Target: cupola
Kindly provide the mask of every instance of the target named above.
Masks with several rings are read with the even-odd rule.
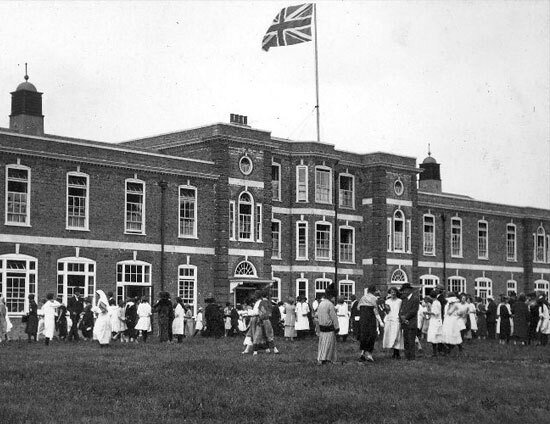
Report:
[[[44,117],[42,114],[42,93],[37,91],[36,87],[32,83],[28,82],[27,65],[25,63],[25,81],[18,85],[15,91],[11,93],[12,97],[10,120],[10,129],[23,134],[44,136]]]
[[[434,193],[442,193],[442,187],[440,173],[440,166],[435,159],[431,155],[430,149],[428,149],[428,155],[419,166],[422,170],[419,177],[419,191]]]

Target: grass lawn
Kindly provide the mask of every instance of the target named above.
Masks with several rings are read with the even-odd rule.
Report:
[[[15,341],[0,344],[0,423],[143,423],[188,422],[323,423],[327,422],[396,423],[414,422],[425,423],[550,423],[550,347],[499,346],[497,342],[476,341],[467,345],[464,355],[444,358],[421,357],[416,361],[392,360],[376,346],[374,365],[357,363],[358,345],[350,341],[338,344],[340,365],[316,366],[316,338],[292,343],[278,340],[279,354],[241,355],[242,338],[213,340],[198,337],[184,340],[183,344],[160,344],[154,338],[146,344],[113,344],[107,349],[100,349],[96,343],[82,342],[75,344],[54,342],[49,346]]]

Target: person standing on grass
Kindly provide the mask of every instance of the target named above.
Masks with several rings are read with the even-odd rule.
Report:
[[[540,345],[545,347],[548,343],[548,336],[550,333],[550,317],[549,306],[547,301],[543,295],[538,295],[537,302],[539,314],[539,319],[536,330],[540,335]]]
[[[467,303],[467,294],[462,292],[459,296],[459,301],[457,305],[457,311],[459,318],[458,323],[459,321],[460,332],[463,343],[466,339],[469,328],[469,307]]]
[[[81,290],[78,288],[74,288],[74,294],[68,299],[67,308],[68,312],[69,310],[70,318],[72,323],[69,331],[68,338],[69,342],[70,340],[79,341],[78,327],[78,323],[80,319],[81,315],[84,310],[84,303],[81,297]]]
[[[502,296],[502,300],[498,307],[497,312],[497,334],[499,334],[499,344],[505,344],[509,343],[510,338],[512,330],[512,318],[511,307],[509,303],[509,296]]]
[[[85,340],[90,341],[93,336],[94,318],[92,310],[92,302],[87,298],[84,302],[84,308],[83,312],[79,321],[79,327]]]
[[[204,327],[203,320],[203,308],[199,306],[195,321],[195,327],[194,336],[198,336],[197,335],[202,333]]]
[[[520,293],[516,302],[512,306],[513,323],[514,335],[514,344],[518,343],[522,345],[526,345],[528,340],[529,332],[529,327],[530,313],[529,308],[526,302],[526,297],[524,293]]]
[[[58,332],[58,336],[60,340],[65,341],[67,337],[68,333],[67,313],[67,309],[63,303],[62,305],[62,298],[58,296],[57,302],[61,304],[57,310],[56,327]]]
[[[358,307],[360,316],[359,325],[359,340],[361,352],[359,360],[361,362],[369,361],[370,362],[374,362],[373,353],[375,343],[377,336],[377,326],[384,328],[384,324],[381,320],[377,305],[378,299],[375,295],[376,290],[376,286],[374,285],[368,287],[367,292],[358,302]]]
[[[419,297],[416,292],[410,284],[411,283],[406,283],[401,286],[402,303],[399,312],[399,317],[403,333],[403,338],[406,360],[415,360],[415,351],[416,345],[415,341],[417,336],[418,322],[417,316],[420,302]]]
[[[127,342],[128,340],[126,337],[127,326],[126,321],[125,315],[124,302],[120,300],[117,307],[116,311],[116,315],[118,320],[118,333],[115,337],[119,338],[121,342]]]
[[[56,314],[57,308],[62,305],[55,300],[53,293],[48,293],[46,297],[46,301],[42,308],[44,316],[44,329],[45,345],[49,345],[50,340],[52,340],[55,332],[55,324],[57,313]]]
[[[497,311],[497,306],[492,296],[487,296],[487,305],[486,320],[488,336],[488,339],[493,340],[496,338],[496,333]]]
[[[475,304],[471,295],[467,295],[468,315],[469,322],[470,326],[470,338],[472,339],[476,339],[477,337],[478,328],[476,308]]]
[[[295,303],[293,297],[289,297],[287,301],[284,305],[284,335],[285,339],[292,341],[297,336],[295,327],[296,319],[296,308]]]
[[[113,340],[116,340],[120,331],[120,328],[118,314],[118,306],[116,305],[116,301],[113,299],[108,299],[109,304],[108,311],[110,321],[112,337]]]
[[[96,308],[95,306],[94,311],[97,315],[93,330],[94,337],[98,340],[100,347],[106,347],[108,346],[112,336],[111,331],[111,324],[109,312],[109,301],[103,290],[96,290],[97,297]]]
[[[7,309],[5,305],[5,300],[1,295],[0,297],[0,342],[4,341],[7,335]]]
[[[28,341],[30,344],[32,338],[35,342],[37,341],[38,323],[38,306],[35,300],[35,295],[30,293],[28,297],[29,303],[29,311],[27,314],[27,321],[25,331],[28,337]]]
[[[206,306],[204,312],[204,316],[205,326],[202,334],[206,337],[213,337],[218,338],[223,337],[224,333],[224,327],[223,312],[220,307],[216,302],[213,295],[210,292],[205,299]]]
[[[174,318],[172,322],[172,333],[177,339],[177,343],[182,343],[184,335],[184,329],[185,323],[184,321],[185,311],[182,298],[176,296],[176,305],[174,309]]]
[[[383,349],[392,349],[393,351],[392,358],[396,359],[400,359],[400,351],[404,348],[402,332],[400,320],[400,309],[403,301],[398,296],[398,291],[396,287],[389,287],[388,294],[389,298],[385,302],[385,308],[386,314],[384,320],[384,333],[382,345]]]
[[[461,319],[459,315],[459,309],[458,305],[459,301],[455,294],[451,292],[446,300],[447,302],[444,313],[445,319],[444,317],[442,328],[443,340],[446,345],[446,353],[448,353],[456,346],[458,346],[460,352],[462,352],[462,341],[461,332],[462,326]]]
[[[350,299],[351,300],[350,311],[350,322],[349,327],[353,336],[352,336],[355,340],[359,340],[359,319],[360,319],[358,307],[358,301],[356,295],[352,295]]]
[[[486,308],[482,298],[480,297],[475,298],[476,304],[475,302],[476,312],[477,324],[478,328],[477,335],[480,339],[486,339],[487,335]]]
[[[342,341],[345,342],[348,336],[349,330],[349,315],[348,306],[345,301],[343,296],[338,296],[338,302],[335,307],[338,318],[338,322],[339,328],[338,336],[341,337]]]
[[[427,342],[432,344],[432,357],[436,357],[438,353],[442,354],[445,352],[442,328],[443,324],[442,317],[442,310],[441,305],[437,297],[437,291],[433,290],[432,292],[433,300],[430,309],[428,313],[429,315],[427,337]]]
[[[271,302],[268,298],[269,294],[268,290],[267,290],[257,292],[258,298],[253,309],[252,314],[257,317],[256,325],[253,329],[252,339],[253,343],[254,355],[257,355],[259,348],[265,343],[267,346],[266,353],[270,353],[272,348],[275,354],[280,353],[274,343],[274,331],[270,320],[272,313],[272,306]]]
[[[309,306],[304,297],[299,295],[298,300],[296,307],[296,320],[295,327],[297,334],[298,339],[303,339],[310,329],[310,326],[308,316],[310,312]]]
[[[527,302],[530,314],[529,324],[528,343],[529,345],[536,344],[537,340],[537,327],[539,320],[539,313],[536,293],[532,292],[527,295],[529,300]]]
[[[126,333],[127,339],[131,342],[137,341],[138,334],[135,329],[138,320],[137,309],[137,298],[127,298],[126,305],[124,310],[124,314],[127,328]]]
[[[171,341],[172,323],[174,316],[174,312],[172,304],[170,301],[170,296],[168,292],[163,291],[159,293],[159,300],[154,304],[153,310],[158,313],[159,333],[159,338],[160,342],[166,342]]]
[[[339,331],[339,324],[340,320],[333,302],[334,302],[337,295],[334,283],[331,283],[326,289],[325,294],[322,296],[317,308],[317,314],[319,326],[319,339],[318,346],[317,365],[321,365],[327,363],[335,363],[337,359],[337,350],[336,335]],[[346,313],[346,322],[349,320]]]
[[[143,296],[140,303],[137,308],[137,312],[138,320],[135,329],[142,338],[144,343],[147,341],[148,333],[152,331],[151,327],[151,323],[152,309],[150,304],[149,304],[147,296]]]

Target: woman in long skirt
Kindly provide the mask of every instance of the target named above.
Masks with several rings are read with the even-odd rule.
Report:
[[[546,300],[543,295],[540,295],[537,300],[538,309],[539,313],[539,319],[536,330],[540,337],[540,342],[541,346],[546,346],[548,343],[548,337],[550,333],[550,314],[548,304]]]
[[[514,338],[514,343],[519,343],[522,345],[526,345],[527,343],[529,332],[529,325],[530,313],[529,308],[526,302],[526,297],[524,293],[520,293],[519,297],[512,307],[513,318]]]
[[[347,303],[345,303],[343,295],[338,297],[338,302],[335,307],[338,319],[339,327],[339,331],[338,336],[341,337],[343,342],[345,342],[347,338],[349,331],[349,312]]]
[[[193,308],[190,304],[186,304],[184,309],[185,313],[184,318],[184,336],[189,337],[193,336],[195,332],[195,325],[193,317]]]
[[[477,338],[477,334],[478,330],[476,307],[473,301],[473,299],[471,295],[470,294],[467,298],[468,312],[470,327],[470,335],[473,339]]]
[[[437,298],[437,293],[432,293],[433,300],[430,309],[428,313],[429,315],[427,337],[427,342],[432,345],[432,356],[435,357],[440,350],[439,345],[444,343],[443,332],[442,327],[443,327],[441,303]]]
[[[442,327],[443,340],[449,350],[453,350],[454,346],[459,346],[459,350],[462,351],[462,341],[461,331],[464,327],[464,323],[463,319],[460,315],[459,308],[459,300],[454,293],[450,293],[445,307],[443,324]]]
[[[308,304],[303,296],[300,296],[296,305],[296,319],[295,328],[297,332],[298,338],[303,338],[310,330],[310,324],[308,316],[310,313],[310,309]]]
[[[361,362],[369,361],[374,363],[373,352],[375,343],[377,336],[378,326],[382,328],[384,327],[377,305],[378,299],[375,295],[376,290],[376,286],[373,285],[368,288],[366,293],[358,302],[359,318],[359,338],[361,353],[359,360]]]
[[[57,316],[56,311],[61,304],[53,299],[54,297],[52,293],[47,293],[47,300],[43,306],[42,309],[44,316],[44,330],[45,344],[49,345],[50,340],[52,340],[55,332],[55,321]]]
[[[7,309],[5,305],[5,301],[3,297],[1,295],[0,297],[0,342],[3,342],[6,337],[7,333]]]
[[[112,337],[111,332],[111,324],[109,312],[109,302],[105,293],[101,290],[97,290],[96,293],[98,297],[96,306],[94,311],[97,315],[97,317],[94,326],[93,333],[94,337],[98,340],[100,347],[107,347]]]
[[[184,335],[184,318],[185,312],[182,298],[178,297],[176,299],[176,305],[174,309],[174,319],[172,323],[172,333],[177,339],[177,343],[182,343]]]
[[[121,326],[120,323],[118,311],[118,307],[114,299],[110,299],[109,302],[108,312],[111,326],[112,339],[115,340],[119,337],[120,329]]]
[[[203,318],[204,317],[203,312],[203,308],[199,306],[195,321],[195,329],[194,336],[201,333],[204,327]]]
[[[499,335],[499,344],[507,344],[510,338],[512,330],[512,316],[511,309],[508,296],[504,296],[502,300],[497,309],[497,332]]]
[[[66,306],[61,303],[63,299],[59,298],[57,300],[60,304],[60,305],[57,311],[56,325],[58,333],[59,340],[66,340],[68,333],[67,310]]]
[[[151,326],[151,320],[152,310],[151,306],[148,301],[148,299],[145,295],[141,300],[141,301],[137,308],[138,320],[134,330],[138,331],[142,338],[143,342],[146,342],[148,333],[152,331]]]
[[[284,337],[288,340],[292,341],[297,335],[295,327],[296,321],[296,309],[295,302],[293,297],[289,297],[287,302],[284,305]]]
[[[336,309],[333,303],[336,293],[333,283],[327,287],[326,294],[322,298],[317,309],[317,314],[319,325],[319,336],[318,349],[317,364],[321,365],[325,363],[333,363],[337,361],[336,340],[336,334],[339,330],[339,319],[337,315]]]
[[[402,301],[402,300],[397,297],[398,290],[394,287],[390,287],[388,293],[390,297],[385,301],[386,309],[386,315],[384,319],[384,326],[383,349],[393,349],[393,353],[392,357],[396,359],[400,359],[400,353],[399,351],[404,349],[404,344],[399,317],[399,313]]]
[[[478,330],[477,331],[477,336],[481,339],[487,339],[487,330],[486,313],[487,311],[484,303],[482,297],[476,297],[476,314]]]
[[[27,321],[25,331],[28,337],[28,342],[30,343],[32,338],[35,342],[37,341],[38,323],[38,316],[37,312],[38,310],[38,306],[35,300],[35,295],[30,293],[28,297],[29,301],[29,311],[27,315]]]

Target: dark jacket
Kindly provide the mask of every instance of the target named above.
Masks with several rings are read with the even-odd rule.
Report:
[[[413,292],[409,300],[409,295],[402,297],[402,303],[400,308],[399,315],[402,327],[412,329],[417,328],[418,323],[417,318],[418,311],[420,302],[419,297],[417,293]]]
[[[84,308],[83,301],[79,298],[77,298],[73,295],[68,299],[67,308],[71,316],[71,317],[78,316],[83,312]]]
[[[497,307],[496,303],[492,300],[490,300],[487,305],[486,320],[487,323],[495,323],[497,318]]]

